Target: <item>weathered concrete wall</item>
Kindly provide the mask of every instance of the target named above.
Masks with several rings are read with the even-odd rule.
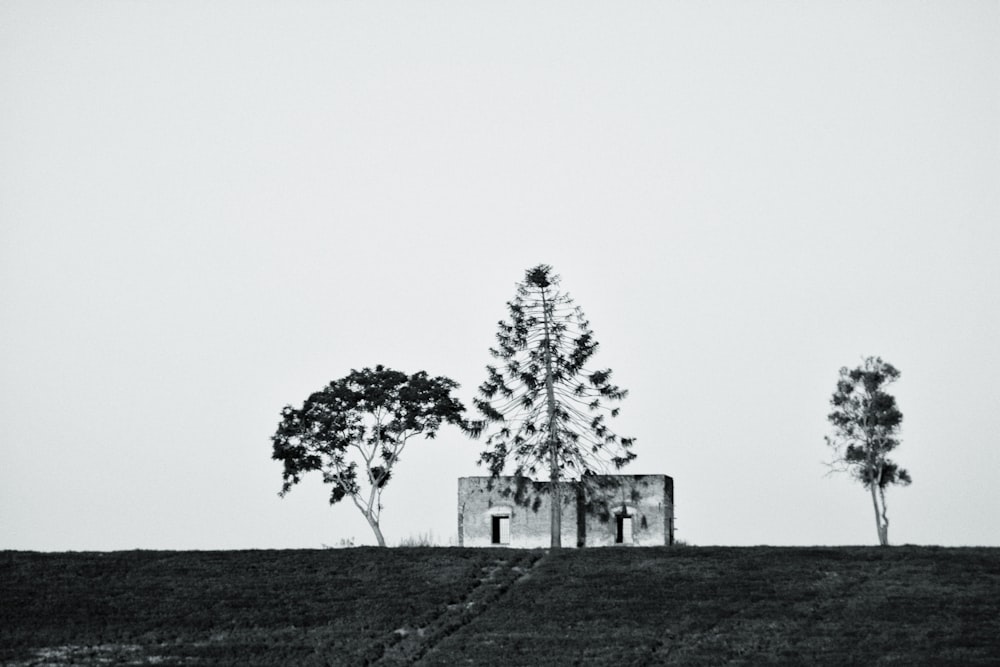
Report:
[[[673,479],[665,475],[616,475],[602,476],[600,489],[594,494],[583,514],[585,518],[582,528],[585,532],[583,540],[586,546],[617,546],[618,516],[625,515],[631,519],[632,529],[632,540],[628,544],[635,546],[660,546],[672,544],[673,510]]]
[[[549,547],[551,541],[550,534],[551,495],[546,492],[545,484],[535,482],[528,485],[526,496],[530,505],[520,504],[516,498],[513,478],[459,477],[458,492],[459,544],[463,546],[497,546],[492,543],[493,531],[492,516],[510,516],[510,542],[504,545],[519,548]],[[562,543],[566,546],[576,546],[577,539],[576,497],[573,490],[562,488]]]
[[[584,495],[570,482],[561,483],[562,525],[562,545],[566,547],[587,546],[620,546],[618,514],[627,516],[631,523],[631,541],[623,530],[623,544],[639,546],[667,545],[672,543],[673,510],[673,479],[665,475],[609,475],[596,477],[589,493]],[[465,546],[496,546],[493,541],[496,525],[493,517],[506,517],[509,539],[502,545],[520,548],[550,547],[550,523],[551,498],[547,483],[529,481],[518,495],[513,477],[463,477],[458,480],[458,524],[459,544]]]

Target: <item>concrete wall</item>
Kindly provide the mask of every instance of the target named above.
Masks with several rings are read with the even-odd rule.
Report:
[[[632,528],[632,546],[660,546],[672,544],[673,510],[673,479],[665,475],[615,475],[602,476],[587,508],[583,515],[585,519],[581,524],[585,546],[617,546],[616,541],[618,525],[617,516],[623,513],[631,518]]]
[[[632,539],[626,546],[668,545],[672,543],[673,507],[673,479],[665,475],[608,475],[595,477],[588,493],[581,493],[572,482],[561,482],[562,526],[562,547],[618,546],[618,515],[623,513],[631,518]],[[518,494],[513,477],[464,477],[458,479],[458,526],[459,544],[463,546],[493,546],[494,517],[509,517],[509,542],[503,546],[522,548],[550,547],[550,524],[551,498],[547,483],[527,481]]]

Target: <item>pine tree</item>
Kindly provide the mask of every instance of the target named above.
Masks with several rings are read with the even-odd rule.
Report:
[[[497,346],[489,352],[500,363],[487,366],[488,376],[473,403],[484,419],[478,426],[481,431],[494,427],[478,462],[487,466],[494,477],[502,474],[510,458],[514,464],[514,477],[519,481],[547,469],[551,499],[551,547],[558,548],[561,542],[561,501],[559,483],[566,478],[585,486],[589,477],[605,471],[609,463],[618,470],[637,456],[631,451],[633,439],[618,436],[608,426],[605,418],[618,416],[619,407],[609,407],[627,396],[627,391],[611,383],[611,369],[589,370],[586,365],[599,347],[581,309],[559,287],[560,279],[547,264],[528,269],[513,300],[508,302],[509,320],[498,322]]]

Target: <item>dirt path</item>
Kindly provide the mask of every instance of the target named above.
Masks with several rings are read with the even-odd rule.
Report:
[[[405,626],[394,631],[394,642],[373,665],[384,666],[419,664],[420,659],[446,638],[483,613],[493,604],[504,596],[512,587],[529,578],[532,571],[544,558],[544,552],[533,552],[517,558],[512,554],[511,558],[499,558],[483,569],[477,584],[470,589],[462,599],[443,608],[439,614],[421,627]]]

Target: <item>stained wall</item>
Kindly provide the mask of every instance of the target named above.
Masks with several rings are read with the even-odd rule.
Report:
[[[594,546],[660,546],[672,544],[673,514],[673,480],[667,475],[606,475],[593,477],[586,493],[572,482],[560,483],[562,512],[561,541],[563,547]],[[463,546],[508,546],[518,548],[550,547],[550,515],[552,498],[547,483],[527,481],[519,490],[513,477],[459,477],[458,484],[458,543]],[[506,521],[506,530],[501,531],[504,542],[496,544],[498,521]],[[631,523],[631,531],[620,526],[620,515]]]

